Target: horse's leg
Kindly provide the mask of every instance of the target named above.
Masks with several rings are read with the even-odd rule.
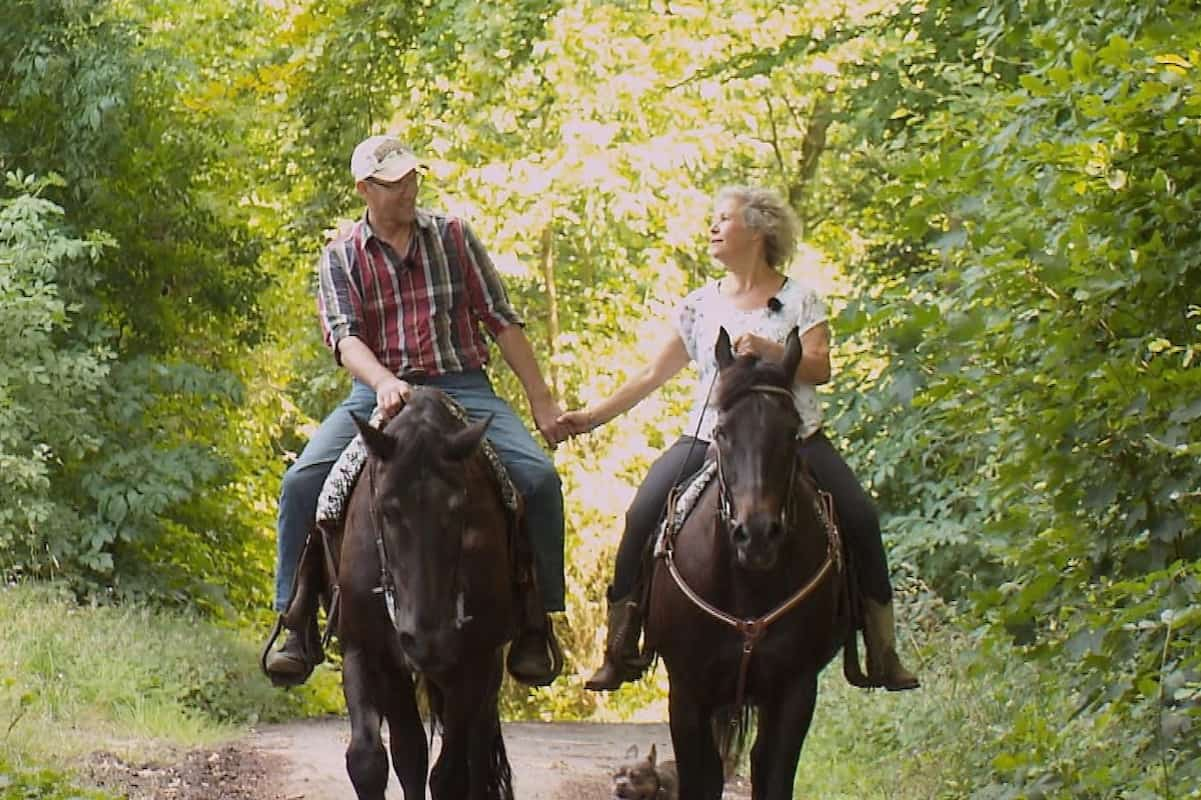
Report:
[[[788,800],[792,798],[799,756],[814,714],[817,694],[817,674],[811,673],[800,676],[793,682],[761,703],[756,738],[751,757],[752,800]]]
[[[711,729],[712,709],[702,706],[691,696],[671,683],[669,694],[669,715],[671,736],[679,774],[679,800],[720,800],[724,781],[721,760]]]
[[[388,722],[389,732],[389,747],[392,758],[392,763],[406,800],[424,800],[428,766],[428,744],[416,700],[416,691],[413,679],[409,673],[398,667],[388,672],[382,695],[384,699],[383,713]]]
[[[347,771],[359,800],[384,800],[388,774],[387,756],[380,733],[382,719],[372,684],[373,676],[369,657],[358,647],[345,651],[343,666],[343,687],[351,723],[351,739],[346,751]]]

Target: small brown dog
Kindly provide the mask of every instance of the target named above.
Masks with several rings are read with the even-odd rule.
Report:
[[[614,785],[613,793],[615,800],[678,800],[678,778],[676,764],[673,760],[657,763],[656,747],[653,743],[646,758],[638,759],[636,745],[631,746],[625,757],[631,762],[619,768],[613,777]]]

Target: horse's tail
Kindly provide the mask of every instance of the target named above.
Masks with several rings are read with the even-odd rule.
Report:
[[[494,735],[491,754],[490,776],[487,787],[486,796],[500,800],[514,800],[511,769],[504,744],[501,730],[498,721]]]
[[[740,706],[728,706],[718,710],[714,715],[712,721],[714,740],[721,758],[723,767],[723,776],[727,780],[734,775],[749,742],[750,733],[754,728],[754,707],[747,704]]]
[[[489,777],[486,782],[485,796],[497,800],[514,800],[511,768],[505,747],[498,717],[494,729],[490,758]],[[444,730],[443,716],[444,706],[444,696],[440,688],[433,682],[422,677],[417,677],[429,713],[430,735],[431,743],[438,729]],[[459,777],[466,781],[466,775]]]

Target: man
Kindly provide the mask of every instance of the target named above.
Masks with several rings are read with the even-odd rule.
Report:
[[[492,337],[522,385],[539,431],[552,444],[566,437],[556,419],[563,413],[544,381],[529,342],[487,252],[465,220],[416,208],[422,167],[415,155],[393,136],[372,136],[356,146],[350,162],[356,190],[367,206],[364,218],[326,247],[319,268],[319,307],[325,338],[336,359],[354,378],[351,393],[320,427],[283,479],[279,507],[275,599],[276,610],[285,612],[307,534],[312,530],[320,488],[338,457],[357,432],[351,414],[367,419],[378,406],[385,418],[399,412],[412,388],[400,375],[439,388],[459,402],[473,419],[494,414],[487,435],[525,501],[524,527],[535,554],[535,570],[545,612],[564,610],[563,551],[564,527],[561,483],[553,465],[508,404],[496,395],[484,370],[489,352],[480,327]],[[553,633],[545,613],[526,613],[508,660],[510,673],[529,684],[542,685],[554,680]],[[304,647],[305,629],[316,618],[312,601],[282,618],[289,634],[282,649],[265,654],[263,666],[276,683],[303,682],[313,667],[313,654]]]

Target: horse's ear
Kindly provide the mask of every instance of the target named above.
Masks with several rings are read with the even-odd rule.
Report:
[[[396,440],[373,427],[355,414],[350,414],[369,452],[382,460],[388,460],[395,452]]]
[[[803,354],[803,350],[798,330],[795,326],[788,335],[785,344],[785,353],[782,365],[786,374],[790,379],[794,376],[799,365]]]
[[[636,744],[632,744],[627,750],[625,757],[627,761],[632,761],[637,759],[638,751],[638,747]]]
[[[656,765],[657,759],[656,745],[653,743],[651,744],[647,759],[649,763],[652,767]]]
[[[459,461],[465,459],[477,450],[494,415],[490,414],[487,418],[476,423],[469,425],[462,430],[450,435],[445,441],[444,452],[447,458],[453,461]]]
[[[717,341],[715,347],[715,356],[719,369],[724,369],[730,365],[735,360],[729,335],[724,326],[720,328]]]

